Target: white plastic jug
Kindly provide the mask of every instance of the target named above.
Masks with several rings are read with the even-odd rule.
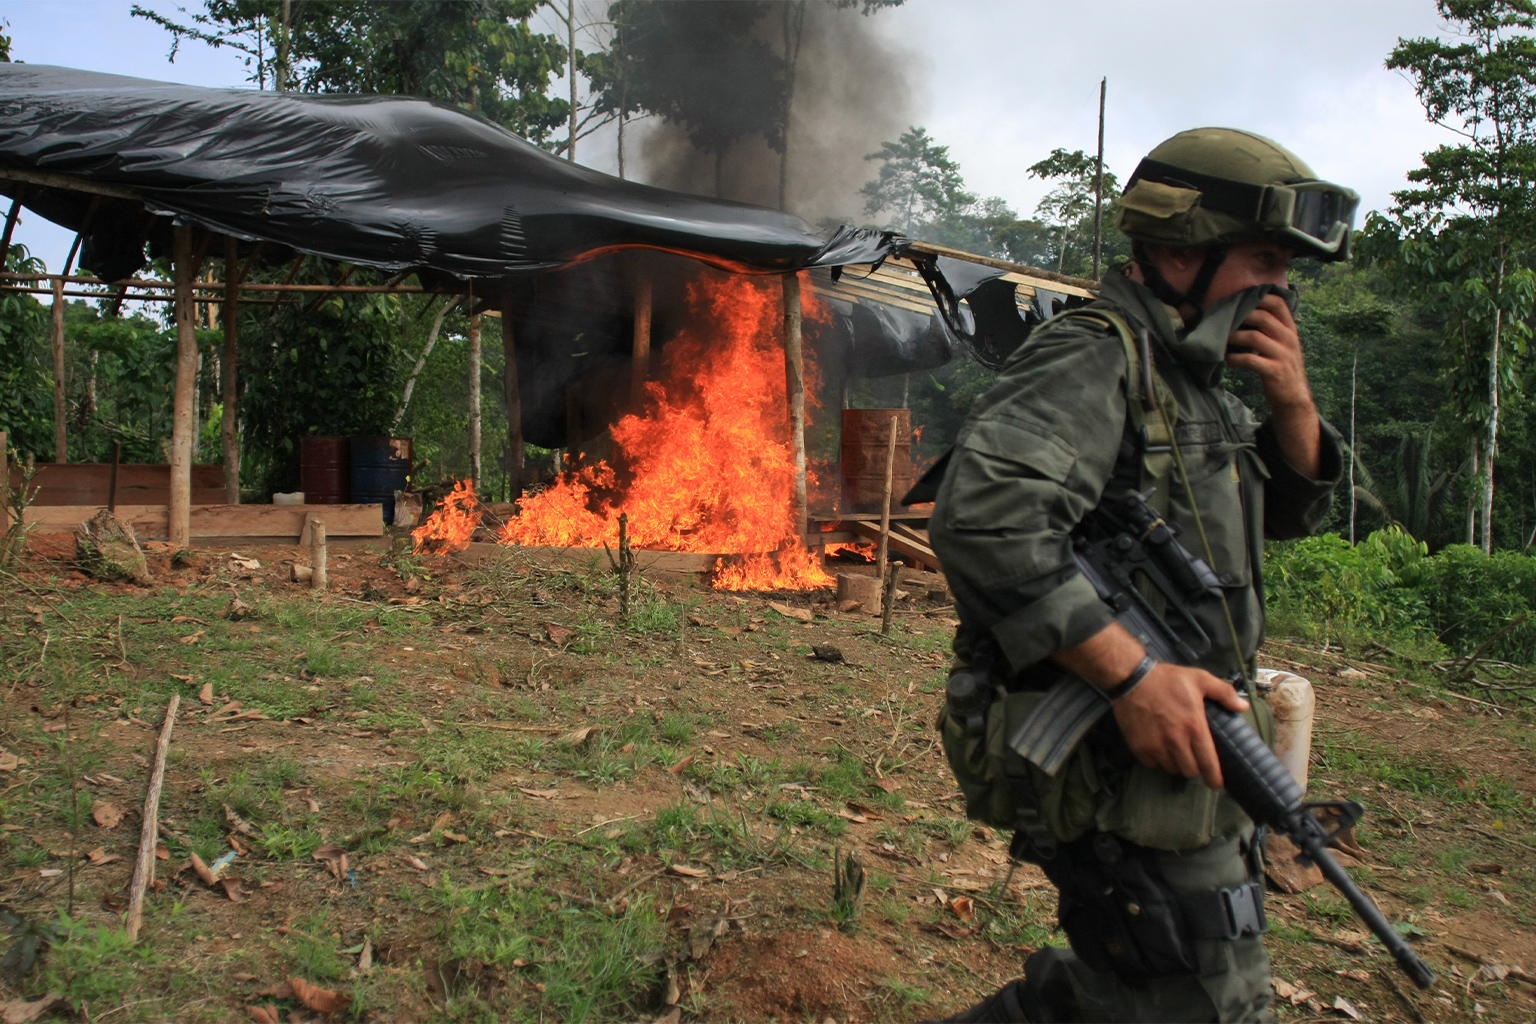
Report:
[[[1304,790],[1306,789],[1316,699],[1312,684],[1306,679],[1288,671],[1262,668],[1257,670],[1257,688],[1270,707],[1275,719],[1276,729],[1274,752]]]

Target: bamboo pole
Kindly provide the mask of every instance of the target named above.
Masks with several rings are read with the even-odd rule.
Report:
[[[239,286],[243,275],[239,268],[236,238],[225,236],[225,296],[223,305],[224,335],[223,355],[220,364],[222,415],[221,429],[223,474],[226,504],[240,503],[240,452],[238,429],[237,345]]]
[[[883,581],[887,572],[890,520],[890,511],[893,487],[894,457],[899,416],[893,413],[889,427],[886,465],[885,467],[880,530],[877,557],[877,578]]]
[[[801,284],[797,272],[783,275],[784,342],[791,451],[795,467],[794,508],[797,536],[804,537],[808,528],[805,434],[805,391],[802,328]]]
[[[52,284],[53,303],[51,312],[52,322],[51,335],[54,387],[55,464],[68,463],[66,423],[67,414],[65,384],[64,312],[63,277],[54,277]]]
[[[478,312],[470,315],[468,335],[469,345],[468,385],[469,389],[469,451],[471,484],[480,493],[482,477],[482,426],[481,373],[482,355],[481,316]]]
[[[140,844],[131,884],[126,930],[130,942],[136,941],[141,927],[143,903],[147,887],[153,881],[158,828],[158,807],[164,779],[167,756],[180,700],[180,693],[173,693],[170,698],[157,744],[156,752],[142,817]]]
[[[194,306],[191,285],[196,275],[192,247],[191,227],[177,224],[173,229],[176,296],[174,308],[177,343],[177,353],[173,413],[168,534],[172,550],[186,549],[190,543],[190,511],[193,432],[193,391],[196,386],[197,352],[194,319]]]
[[[511,500],[515,500],[522,494],[524,458],[524,444],[521,420],[521,408],[517,361],[512,312],[514,291],[512,282],[508,280],[504,286],[501,319],[505,369],[504,374],[504,401],[508,426],[508,489]]]

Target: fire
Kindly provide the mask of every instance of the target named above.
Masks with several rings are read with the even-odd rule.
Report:
[[[415,529],[412,534],[416,551],[445,555],[464,550],[469,546],[474,531],[481,521],[480,504],[471,481],[462,479],[422,526]]]
[[[614,460],[578,467],[542,493],[524,498],[498,538],[502,544],[600,547],[617,544],[617,516],[627,512],[630,542],[637,548],[723,554],[715,567],[713,584],[722,589],[808,589],[833,583],[799,539],[792,506],[795,472],[789,440],[779,286],[738,276],[711,275],[690,285],[691,323],[665,346],[669,369],[663,380],[647,382],[642,411],[624,416],[612,429]],[[811,289],[805,288],[808,316],[817,314]]]

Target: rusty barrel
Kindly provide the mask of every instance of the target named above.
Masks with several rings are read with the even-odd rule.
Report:
[[[349,474],[349,449],[348,438],[335,436],[312,436],[301,439],[301,487],[307,504],[342,504],[350,501]]]
[[[394,519],[395,491],[407,488],[412,450],[412,440],[380,436],[358,436],[350,437],[350,480],[351,500],[356,503],[381,504],[384,523],[392,524]]]
[[[879,513],[882,505],[890,421],[895,416],[897,424],[891,503],[893,510],[899,510],[899,500],[910,487],[912,475],[911,446],[911,417],[909,409],[847,409],[842,412],[841,466],[842,495],[841,510],[844,514]]]

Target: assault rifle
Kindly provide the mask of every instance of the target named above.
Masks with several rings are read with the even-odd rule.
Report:
[[[1074,536],[1074,561],[1118,619],[1157,661],[1191,665],[1211,649],[1212,644],[1193,612],[1201,603],[1220,599],[1220,581],[1209,565],[1182,546],[1175,530],[1134,491],[1125,500],[1100,507]],[[1337,830],[1329,831],[1312,812],[1330,807],[1339,815],[1340,829],[1354,825],[1364,810],[1356,801],[1305,802],[1303,789],[1244,718],[1207,699],[1206,714],[1223,773],[1226,791],[1256,823],[1288,837],[1346,899],[1418,988],[1430,988],[1436,977],[1326,849]],[[1100,689],[1073,675],[1057,683],[1007,740],[1013,750],[1048,774],[1055,775],[1087,732],[1111,707]],[[1164,606],[1162,613],[1138,584],[1138,578],[1146,580]],[[1230,681],[1247,690],[1244,676],[1237,672]],[[1170,618],[1182,624],[1182,632],[1171,627]]]

